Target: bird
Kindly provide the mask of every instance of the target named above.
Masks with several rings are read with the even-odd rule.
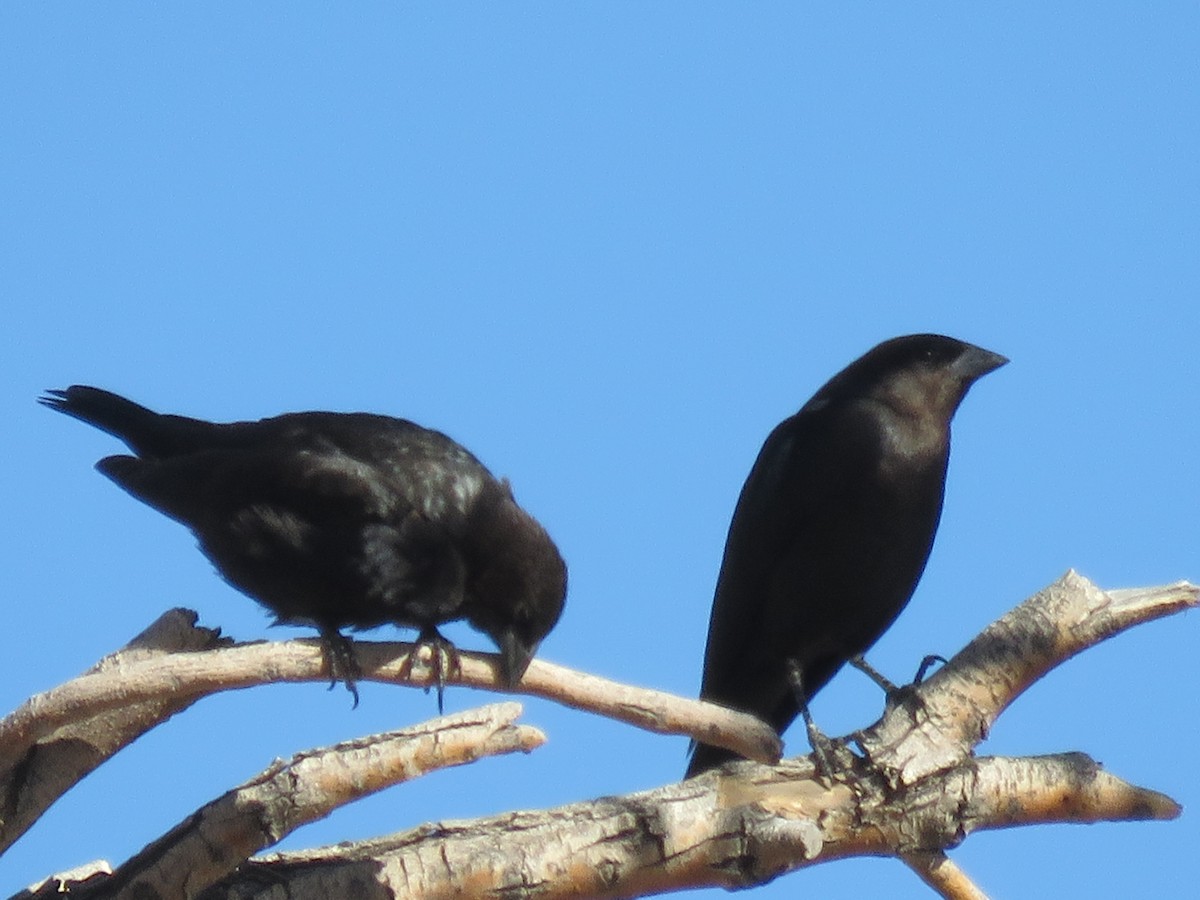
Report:
[[[192,530],[202,551],[225,581],[273,612],[276,622],[317,627],[332,683],[342,680],[358,704],[357,669],[345,629],[362,630],[390,624],[418,629],[418,642],[432,644],[441,706],[442,660],[454,650],[437,626],[462,619],[491,638],[499,648],[499,681],[511,689],[520,679],[543,639],[558,622],[566,601],[567,565],[546,530],[515,501],[509,482],[495,478],[474,455],[446,435],[403,419],[368,413],[299,412],[253,421],[222,423],[156,412],[113,393],[89,385],[48,391],[38,402],[119,438],[133,453],[102,458],[95,467],[129,494]]]
[[[799,713],[807,716],[807,703],[847,662],[859,659],[881,636],[909,602],[930,555],[942,508],[950,445],[950,422],[972,383],[1008,362],[1004,356],[940,334],[913,334],[884,341],[835,375],[794,415],[781,422],[767,437],[740,493],[730,525],[712,606],[700,692],[701,699],[756,715],[782,735]],[[685,777],[691,777],[737,757],[732,752],[699,742],[693,746]]]

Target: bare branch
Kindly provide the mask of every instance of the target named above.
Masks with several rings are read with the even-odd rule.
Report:
[[[902,854],[901,858],[924,882],[946,900],[988,900],[987,895],[972,882],[961,869],[941,851],[922,851]]]
[[[782,752],[782,742],[773,730],[755,717],[708,702],[620,683],[551,663],[535,659],[518,687],[520,692],[553,700],[573,708],[606,716],[656,733],[685,735],[701,742],[726,748],[746,758],[765,763],[778,762]]]
[[[1185,582],[1166,586],[1107,593],[1071,570],[1058,581],[1033,596],[988,627],[938,672],[911,692],[905,703],[909,716],[887,716],[858,735],[858,742],[870,760],[890,773],[895,784],[911,784],[938,770],[956,765],[985,736],[1000,713],[1041,676],[1083,650],[1140,623],[1160,618],[1197,605],[1200,599],[1198,587]]]
[[[35,697],[0,725],[0,731],[12,727],[22,739],[17,744],[8,743],[0,754],[0,796],[4,798],[0,827],[0,853],[9,847],[34,824],[50,805],[105,760],[154,726],[191,705],[197,697],[162,695],[128,701],[116,710],[90,715],[84,710],[74,717],[59,718],[56,727],[29,727],[37,721],[42,708]],[[216,630],[196,627],[196,613],[185,609],[172,609],[159,618],[121,650],[100,660],[89,673],[119,683],[130,666],[137,663],[153,666],[171,654],[206,650],[231,643]]]
[[[786,762],[772,768],[735,762],[723,777],[716,772],[656,790],[536,812],[512,813],[472,822],[444,821],[386,838],[304,852],[277,854],[252,862],[203,898],[254,898],[266,875],[293,900],[333,896],[444,898],[488,894],[546,898],[627,897],[705,886],[740,888],[761,884],[791,870],[854,855],[898,855],[923,866],[944,897],[975,899],[984,895],[939,853],[962,840],[962,810],[968,809],[966,830],[1014,824],[1011,789],[1021,781],[1016,800],[1044,823],[1144,817],[1169,818],[1179,810],[1159,795],[1123,783],[1071,753],[1058,758],[969,760],[961,767],[893,797],[866,771],[850,787],[842,783],[829,788],[813,780],[807,763]],[[1064,791],[1061,775],[1072,779]],[[1044,802],[1056,793],[1060,803]]]
[[[702,886],[748,887],[799,868],[850,856],[896,856],[946,899],[976,900],[984,894],[943,854],[975,831],[1038,823],[1168,819],[1179,816],[1180,806],[1161,793],[1127,784],[1079,752],[1031,758],[974,757],[973,750],[993,721],[1031,682],[1075,653],[1135,624],[1197,605],[1197,589],[1189,584],[1106,593],[1070,573],[989,627],[938,673],[885,711],[881,721],[857,736],[866,757],[854,756],[845,740],[834,742],[838,781],[831,786],[814,779],[809,759],[787,760],[769,767],[744,760],[657,790],[546,810],[509,813],[475,821],[436,823],[380,839],[252,859],[204,892],[204,900],[277,896],[281,890],[293,900],[333,896],[436,898],[496,894],[545,898],[637,896]],[[189,895],[303,816],[353,798],[380,764],[364,755],[362,773],[338,779],[343,762],[313,763],[316,802],[289,781],[315,755],[305,754],[209,806],[145,852],[162,899]],[[268,680],[309,680],[322,677],[319,649],[305,641],[168,656],[156,664],[170,675],[156,676],[153,665],[133,664],[125,670],[160,688],[174,680],[182,694]],[[521,689],[587,708],[622,709],[628,701],[638,709],[627,718],[654,730],[674,731],[675,714],[651,705],[655,695],[535,661]],[[372,679],[424,684],[429,674],[422,657],[409,666],[410,644],[358,644],[358,661]],[[110,697],[99,673],[91,676],[87,692],[50,696],[49,709],[93,712]],[[486,687],[495,683],[492,656],[463,653],[460,683]],[[201,845],[220,860],[197,867],[191,860]],[[367,741],[340,748],[366,754]],[[198,870],[204,878],[185,886],[182,880]],[[211,847],[232,848],[226,860]]]
[[[25,890],[13,896],[10,900],[33,900],[33,898],[59,898],[63,895],[76,892],[92,884],[96,884],[112,875],[112,869],[106,860],[96,860],[50,876],[30,886]]]
[[[189,703],[205,694],[280,681],[327,681],[322,652],[315,641],[302,640],[289,642],[240,644],[209,651],[183,654],[123,666],[118,674],[99,672],[83,676],[30,699],[0,723],[0,759],[23,755],[31,743],[62,727],[136,703],[167,698]],[[610,717],[659,733],[687,735],[761,761],[772,762],[780,757],[781,743],[774,731],[754,717],[705,702],[615,682],[535,659],[517,689],[522,693],[545,698]],[[433,681],[429,648],[406,643],[377,643],[356,641],[353,646],[364,679],[425,687]],[[460,665],[446,683],[500,691],[496,655],[459,652]]]
[[[252,854],[273,845],[300,826],[329,815],[334,809],[367,795],[438,769],[470,763],[486,756],[532,750],[544,743],[544,735],[535,729],[512,724],[522,711],[519,703],[496,704],[440,718],[416,726],[302,753],[285,762],[279,761],[254,778],[202,808],[118,868],[111,878],[93,878],[82,895],[91,898],[125,896],[190,897],[229,874]]]
[[[963,833],[981,829],[993,829],[1024,825],[1067,822],[1088,824],[1105,821],[1169,820],[1178,818],[1183,808],[1172,799],[1158,792],[1133,786],[1103,770],[1097,762],[1081,752],[1026,758],[984,757],[977,760],[973,777],[976,781],[973,789],[979,800],[962,812]]]

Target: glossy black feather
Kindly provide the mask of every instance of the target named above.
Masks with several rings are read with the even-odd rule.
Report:
[[[782,734],[800,710],[785,669],[789,660],[798,662],[809,699],[852,657],[866,651],[892,623],[910,599],[929,556],[941,512],[949,451],[951,418],[973,381],[1007,362],[1002,356],[941,335],[914,335],[894,339],[877,346],[830,380],[798,413],[782,422],[768,437],[744,485],[732,519],[712,609],[700,697],[757,715]],[[695,748],[687,773],[693,775],[734,757],[725,750],[701,744]]]
[[[109,392],[75,385],[64,391],[50,391],[40,402],[121,438],[136,455],[103,458],[96,468],[131,494],[193,530],[203,551],[227,581],[271,610],[281,622],[313,624],[327,637],[345,628],[366,629],[389,623],[428,631],[443,623],[463,619],[490,636],[500,647],[505,678],[514,684],[562,612],[566,587],[566,567],[548,534],[514,500],[507,483],[496,479],[472,454],[445,435],[404,420],[366,413],[299,412],[253,422],[222,424],[156,413]]]

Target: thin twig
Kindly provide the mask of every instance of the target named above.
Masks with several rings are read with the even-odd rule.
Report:
[[[921,879],[945,900],[988,900],[987,895],[951,860],[941,851],[921,851],[902,854],[901,858]]]

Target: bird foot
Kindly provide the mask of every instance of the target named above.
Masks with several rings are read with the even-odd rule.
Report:
[[[929,720],[929,709],[925,701],[916,689],[922,684],[930,668],[936,663],[947,664],[947,659],[934,653],[923,658],[911,683],[901,687],[888,697],[888,706],[911,703],[910,713],[915,724],[921,724],[922,717],[927,724]]]
[[[813,722],[810,715],[806,711],[804,722],[810,744],[812,748],[817,778],[831,788],[837,779],[833,762],[835,754],[834,742],[822,733]]]
[[[945,657],[935,654],[929,654],[924,657],[921,662],[912,683],[914,686],[921,684],[928,673],[928,670],[936,663],[943,665],[947,665],[948,661]]]
[[[453,643],[440,634],[436,627],[431,626],[422,629],[414,643],[414,648],[401,667],[401,673],[405,678],[412,679],[413,668],[417,655],[422,648],[428,647],[431,652],[429,666],[432,684],[425,687],[426,694],[432,685],[436,687],[439,716],[444,713],[444,691],[447,678],[458,678],[461,674],[461,663],[457,649]]]
[[[914,717],[917,712],[925,711],[924,703],[915,693],[915,688],[922,683],[930,668],[936,663],[946,664],[945,658],[935,654],[924,656],[912,682],[904,685],[897,685],[888,679],[872,666],[860,655],[849,657],[848,663],[866,675],[886,693],[886,705],[889,709],[903,704],[911,700],[915,701]]]
[[[817,779],[828,787],[832,787],[837,782],[853,784],[847,777],[847,771],[852,764],[844,756],[852,756],[844,742],[830,739],[816,726],[808,707],[802,669],[797,661],[789,659],[787,663],[787,674],[805,726],[809,742],[813,750]]]
[[[863,656],[860,654],[849,657],[846,662],[864,674],[883,690],[889,697],[899,692],[900,688],[867,662]]]
[[[340,681],[353,696],[352,710],[359,705],[359,694],[357,688],[357,682],[362,673],[353,654],[352,640],[335,629],[322,629],[320,635],[321,644],[326,665],[330,678],[329,690],[333,689]]]

